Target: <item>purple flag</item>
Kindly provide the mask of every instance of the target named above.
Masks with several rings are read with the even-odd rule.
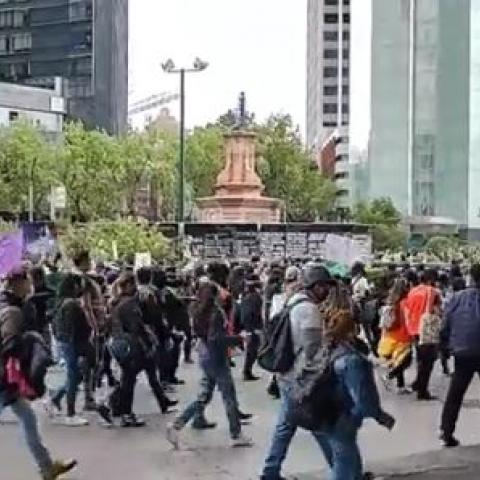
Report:
[[[23,234],[21,230],[16,232],[0,234],[0,275],[5,275],[15,267],[21,264],[23,251]]]

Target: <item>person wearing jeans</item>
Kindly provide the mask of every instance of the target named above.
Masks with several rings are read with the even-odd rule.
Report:
[[[1,340],[0,359],[0,371],[8,358],[18,358],[22,350],[22,335],[32,328],[23,312],[24,301],[31,289],[31,282],[27,270],[21,266],[9,272],[6,279],[5,290],[0,293],[0,336]],[[67,462],[53,461],[48,450],[44,445],[39,432],[35,413],[27,399],[23,398],[17,390],[12,385],[4,383],[3,375],[0,375],[0,413],[9,406],[20,422],[26,444],[40,472],[42,480],[54,480],[73,469],[77,465],[75,460]]]
[[[218,289],[213,283],[208,282],[199,287],[198,300],[194,313],[194,330],[200,341],[199,348],[199,362],[202,372],[202,378],[200,384],[200,391],[196,399],[167,427],[167,439],[177,450],[179,446],[179,433],[190,420],[194,419],[193,426],[198,429],[205,429],[214,428],[216,424],[207,422],[204,416],[204,410],[211,400],[216,386],[220,390],[229,424],[232,447],[248,447],[252,445],[252,441],[241,433],[241,414],[239,410],[235,387],[229,364],[228,353],[229,348],[237,345],[242,341],[241,337],[226,335],[226,315],[217,302]]]

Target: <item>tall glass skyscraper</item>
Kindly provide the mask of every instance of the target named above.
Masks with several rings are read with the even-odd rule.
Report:
[[[373,0],[372,11],[372,101],[370,151],[370,198],[389,196],[403,213],[410,216],[448,218],[475,234],[476,228],[480,237],[480,0]]]

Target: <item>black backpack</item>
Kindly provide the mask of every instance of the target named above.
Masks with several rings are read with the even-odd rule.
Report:
[[[258,357],[258,364],[264,369],[272,373],[284,374],[292,369],[295,359],[291,329],[290,314],[294,307],[304,302],[309,302],[310,300],[306,298],[302,298],[290,305],[286,305],[281,311],[272,318],[266,329],[264,343],[260,350]]]
[[[304,367],[300,373],[295,378],[290,395],[291,404],[288,413],[288,421],[292,424],[310,431],[324,430],[334,425],[344,410],[344,404],[337,392],[337,380],[333,365],[336,359],[343,355],[333,355],[331,347],[325,346],[319,351],[314,360]]]

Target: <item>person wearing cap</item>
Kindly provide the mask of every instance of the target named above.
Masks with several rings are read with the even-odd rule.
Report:
[[[310,262],[305,265],[302,271],[302,289],[296,293],[287,301],[286,305],[291,307],[290,316],[292,340],[295,359],[292,369],[285,374],[279,376],[279,381],[282,399],[280,411],[269,452],[265,461],[261,478],[263,480],[283,480],[281,473],[281,468],[291,442],[297,430],[297,426],[288,420],[291,403],[289,397],[292,388],[296,370],[313,359],[323,344],[323,325],[320,305],[327,299],[331,286],[335,283],[327,269],[319,263]],[[323,434],[313,433],[318,445],[325,445],[325,438]]]
[[[13,358],[20,353],[22,337],[30,328],[23,312],[26,297],[31,293],[32,287],[31,280],[25,267],[13,268],[7,275],[4,288],[0,295],[0,329],[1,349],[0,370],[3,370],[4,361],[8,358]],[[38,429],[37,417],[28,400],[24,398],[3,381],[3,371],[0,375],[0,413],[6,407],[10,407],[19,420],[27,446],[39,469],[42,480],[54,480],[73,469],[78,463],[74,460],[66,462],[60,461],[53,461],[48,450],[44,445]]]

